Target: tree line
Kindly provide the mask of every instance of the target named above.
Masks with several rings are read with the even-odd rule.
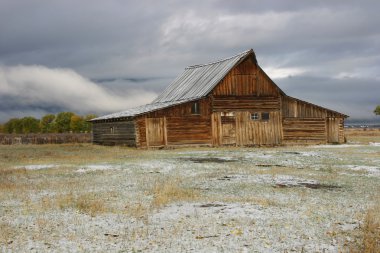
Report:
[[[34,133],[65,133],[69,132],[80,133],[91,132],[91,123],[87,121],[97,117],[98,116],[94,114],[90,114],[82,116],[76,114],[72,112],[61,112],[57,114],[49,114],[45,115],[40,119],[29,116],[21,118],[13,118],[9,120],[4,124],[0,126],[0,132],[7,133],[25,134]]]

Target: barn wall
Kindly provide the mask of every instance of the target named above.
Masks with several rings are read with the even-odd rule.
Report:
[[[283,144],[321,144],[327,142],[326,135],[327,135],[326,128],[326,120],[323,118],[283,118]]]
[[[243,146],[248,145],[276,145],[281,143],[282,135],[282,129],[281,115],[279,111],[273,111],[269,113],[271,118],[267,121],[259,120],[251,120],[251,112],[237,112],[237,145]]]
[[[237,111],[258,110],[280,110],[280,97],[268,97],[246,96],[214,96],[212,102],[213,107],[213,111]]]
[[[327,137],[327,142],[330,143],[343,143],[345,142],[344,133],[344,119],[340,118],[328,118],[326,119]]]
[[[344,143],[344,119],[342,115],[318,106],[296,99],[284,96],[282,98],[282,112],[284,119],[284,142],[294,142],[307,144],[310,143]],[[315,129],[315,121],[313,124],[313,119],[319,119],[320,128]],[[322,129],[322,122],[325,122],[325,127]],[[314,128],[317,132],[312,132]],[[310,135],[306,134],[310,131]]]
[[[136,146],[136,142],[135,125],[134,121],[131,118],[130,120],[110,122],[93,122],[92,128],[93,132],[93,143],[97,144],[108,145],[117,145]],[[113,131],[110,129],[113,128]]]
[[[282,109],[283,117],[288,117],[309,118],[326,118],[327,116],[327,110],[313,105],[308,103],[297,100],[287,97],[283,97],[282,100]]]
[[[218,96],[268,96],[277,97],[279,94],[277,87],[274,83],[265,73],[259,66],[254,63],[251,58],[248,58],[230,71],[223,79],[214,89],[211,95]]]
[[[191,107],[195,101],[186,103],[168,108],[145,114],[145,115],[137,117],[136,121],[138,141],[136,146],[143,148],[148,147],[172,145],[190,145],[194,144],[205,145],[211,145],[211,109],[209,97],[204,99],[198,100],[200,107],[200,115],[193,115],[191,112]]]
[[[250,146],[253,145],[277,145],[281,143],[282,137],[282,132],[281,115],[280,111],[269,111],[269,120],[251,120],[251,114],[256,112],[260,113],[263,111],[254,111],[219,112],[212,113],[212,131],[213,145],[217,146],[224,145]]]

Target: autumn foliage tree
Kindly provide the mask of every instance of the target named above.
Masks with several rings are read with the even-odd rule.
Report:
[[[70,132],[70,129],[71,117],[75,115],[73,112],[60,112],[62,113],[58,113],[55,120],[55,128],[58,133]]]
[[[52,114],[48,114],[42,117],[41,120],[31,117],[17,118],[13,118],[9,120],[2,126],[1,132],[13,134],[44,133],[61,133],[74,132],[78,133],[83,132],[83,133],[91,131],[91,123],[88,121],[98,116],[94,114],[90,114],[83,116],[78,115],[72,112],[61,112],[56,115]]]
[[[40,128],[42,133],[49,133],[54,132],[54,121],[56,116],[53,114],[48,114],[44,116],[43,116],[40,121]]]
[[[379,105],[375,108],[374,112],[376,115],[380,115],[380,105]]]

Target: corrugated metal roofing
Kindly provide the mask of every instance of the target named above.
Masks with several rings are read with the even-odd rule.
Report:
[[[207,96],[210,91],[227,75],[230,70],[251,53],[253,53],[253,49],[250,49],[232,57],[216,61],[211,63],[199,65],[195,65],[185,68],[184,72],[180,75],[150,104],[145,105],[130,109],[120,112],[107,115],[93,119],[93,121],[129,117],[135,116],[149,112],[154,111],[201,98]]]
[[[251,49],[232,57],[207,64],[190,66],[186,68],[184,72],[173,81],[152,103],[174,101],[186,99],[195,99],[207,96],[210,91],[224,78],[233,67],[254,50]]]
[[[105,120],[110,119],[124,118],[131,117],[154,111],[176,105],[191,101],[192,100],[180,100],[178,101],[173,101],[161,103],[154,103],[148,104],[133,108],[125,110],[125,111],[110,114],[92,119],[91,121]]]

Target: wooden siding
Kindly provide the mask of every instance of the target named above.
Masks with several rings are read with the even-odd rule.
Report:
[[[210,98],[206,98],[200,100],[186,103],[161,110],[148,113],[142,116],[137,117],[136,124],[138,126],[137,135],[137,146],[143,148],[153,146],[192,145],[192,144],[207,145],[211,145],[211,113]],[[191,108],[194,102],[199,102],[200,110],[200,115],[195,115],[191,113]]]
[[[165,118],[146,118],[146,136],[148,147],[151,146],[164,146],[166,143],[166,136],[165,134],[166,130],[165,122]]]
[[[251,112],[237,112],[237,145],[241,146],[252,145],[276,145],[281,143],[282,136],[280,111],[273,111],[269,113],[269,120],[265,121],[261,120],[251,120]]]
[[[326,122],[327,134],[327,142],[330,143],[344,143],[344,120],[341,118],[327,118]]]
[[[211,145],[211,122],[210,117],[192,116],[186,117],[175,117],[167,118],[167,141],[168,145],[196,144],[204,144]]]
[[[282,96],[282,109],[283,117],[287,117],[310,118],[325,118],[330,117],[341,118],[345,117],[342,114],[335,112],[307,102],[296,99],[286,96]]]
[[[345,143],[346,141],[344,127],[344,119],[342,118],[340,118],[339,127],[339,143]]]
[[[273,111],[269,112],[269,120],[251,120],[251,114],[253,111],[240,111],[231,113],[230,111],[229,116],[222,116],[225,114],[219,111],[212,114],[212,127],[213,145],[218,146],[226,144],[235,144],[238,146],[265,145],[276,145],[281,143],[282,136],[280,111]],[[235,122],[230,122],[233,118]],[[230,116],[229,120],[225,119]]]
[[[212,92],[212,95],[217,96],[227,96],[269,96],[276,97],[279,95],[279,91],[277,87],[269,77],[265,73],[260,67],[253,62],[251,58],[247,58],[247,59],[231,70],[215,88]]]
[[[145,147],[147,146],[146,137],[146,118],[144,117],[139,117],[135,119],[136,135],[136,146],[139,147]]]
[[[323,118],[283,118],[283,140],[285,144],[319,144],[326,143],[326,120]]]
[[[212,100],[213,111],[236,111],[259,110],[280,110],[280,97],[268,97],[246,96],[214,96]]]
[[[135,124],[133,120],[129,120],[124,121],[106,122],[97,122],[93,123],[93,143],[97,144],[108,145],[117,145],[136,146]],[[113,129],[111,132],[111,128]]]

